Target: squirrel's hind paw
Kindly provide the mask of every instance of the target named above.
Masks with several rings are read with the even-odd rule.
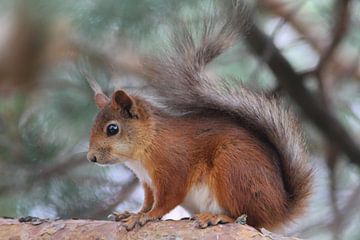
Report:
[[[199,213],[201,214],[196,214],[194,217],[195,223],[195,227],[200,228],[206,228],[212,226],[214,226],[220,224],[233,223],[234,221],[234,219],[225,215],[219,215],[208,213]]]

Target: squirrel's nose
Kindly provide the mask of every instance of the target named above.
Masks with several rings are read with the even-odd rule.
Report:
[[[97,160],[96,156],[94,156],[89,160],[92,162],[97,162]]]
[[[88,153],[87,155],[87,159],[92,162],[97,162],[97,158],[95,154],[92,154]]]

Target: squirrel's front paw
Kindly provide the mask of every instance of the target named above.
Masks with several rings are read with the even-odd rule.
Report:
[[[138,226],[139,227],[144,226],[147,222],[154,221],[158,220],[158,218],[149,217],[146,213],[135,213],[137,214],[132,214],[128,217],[121,220],[122,224],[126,229],[128,231],[132,230],[136,227]]]
[[[127,211],[123,212],[117,212],[116,211],[112,212],[109,216],[108,214],[108,219],[112,220],[113,221],[120,221],[129,217],[133,214],[135,213],[131,213]]]

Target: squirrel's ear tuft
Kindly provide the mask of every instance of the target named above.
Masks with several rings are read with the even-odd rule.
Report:
[[[121,90],[117,90],[112,96],[111,105],[114,109],[120,110],[127,116],[125,117],[134,118],[138,118],[138,114],[137,113],[135,104],[133,99],[125,92]]]
[[[110,102],[110,100],[105,94],[101,93],[97,93],[95,96],[95,103],[98,108],[101,109]]]

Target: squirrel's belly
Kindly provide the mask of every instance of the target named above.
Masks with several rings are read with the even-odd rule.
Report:
[[[192,214],[200,213],[205,212],[209,212],[215,214],[226,214],[226,210],[225,212],[220,206],[214,195],[209,191],[209,189],[207,185],[203,183],[204,184],[199,184],[192,187],[187,194],[185,198],[185,199],[181,205],[183,207]]]

